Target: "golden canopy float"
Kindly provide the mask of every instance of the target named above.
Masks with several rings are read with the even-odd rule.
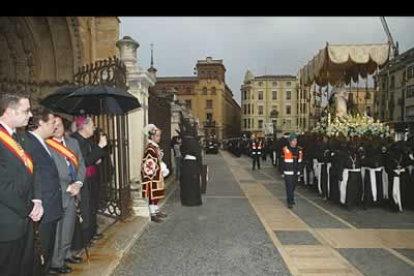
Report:
[[[370,75],[374,74],[378,68],[380,69],[385,66],[389,59],[390,47],[390,43],[380,44],[331,44],[327,43],[325,48],[321,49],[315,57],[306,65],[299,70],[301,85],[309,86],[315,83],[321,87],[329,85],[336,87],[341,87],[350,84],[351,80],[356,83],[360,77],[365,79]]]

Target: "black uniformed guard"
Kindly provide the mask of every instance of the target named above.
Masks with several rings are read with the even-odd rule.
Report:
[[[253,166],[252,170],[255,170],[256,163],[260,171],[260,156],[262,155],[262,151],[263,145],[261,141],[256,137],[252,143],[251,146],[251,154],[253,161]]]

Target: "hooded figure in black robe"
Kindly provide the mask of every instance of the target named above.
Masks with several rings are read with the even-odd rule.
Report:
[[[183,157],[182,164],[182,171],[180,181],[180,195],[182,206],[198,206],[202,205],[201,188],[202,159],[201,148],[199,143],[196,129],[192,126],[187,121],[182,118],[182,122],[180,125],[180,134],[182,142],[181,151]]]
[[[341,151],[338,155],[339,167],[340,174],[339,175],[340,202],[344,205],[350,210],[361,202],[362,198],[362,174],[361,176],[362,159],[361,152],[358,150],[359,148],[356,142],[349,142],[345,151]]]
[[[383,180],[385,175],[384,170],[384,161],[382,157],[383,156],[382,147],[379,141],[370,139],[366,142],[364,146],[363,167],[363,173],[362,173],[364,185],[363,194],[363,203],[364,209],[373,206],[382,204],[385,198],[384,189],[386,185]]]
[[[385,164],[388,177],[388,191],[390,202],[390,208],[395,211],[401,211],[405,208],[410,206],[410,198],[412,201],[412,196],[409,194],[412,189],[412,183],[410,183],[410,179],[409,172],[407,168],[410,163],[410,151],[405,142],[404,141],[400,141],[391,145],[389,149]]]

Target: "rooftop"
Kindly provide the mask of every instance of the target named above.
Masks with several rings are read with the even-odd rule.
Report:
[[[176,82],[189,81],[193,81],[195,82],[199,79],[195,76],[173,76],[171,77],[157,77],[157,82]]]
[[[223,60],[215,60],[211,58],[213,57],[208,57],[204,60],[199,60],[198,59],[197,64],[223,64]]]
[[[296,79],[296,76],[290,75],[264,75],[260,76],[257,76],[254,78],[255,80],[260,79]]]

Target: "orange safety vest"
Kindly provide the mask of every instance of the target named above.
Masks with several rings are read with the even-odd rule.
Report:
[[[302,149],[300,148],[298,148],[298,157],[294,156],[293,152],[290,151],[286,145],[282,150],[283,154],[284,166],[284,174],[287,175],[293,175],[295,170],[295,168],[294,159],[297,158],[297,164],[302,163],[303,155]],[[300,174],[300,170],[296,168],[297,173],[298,175]]]

